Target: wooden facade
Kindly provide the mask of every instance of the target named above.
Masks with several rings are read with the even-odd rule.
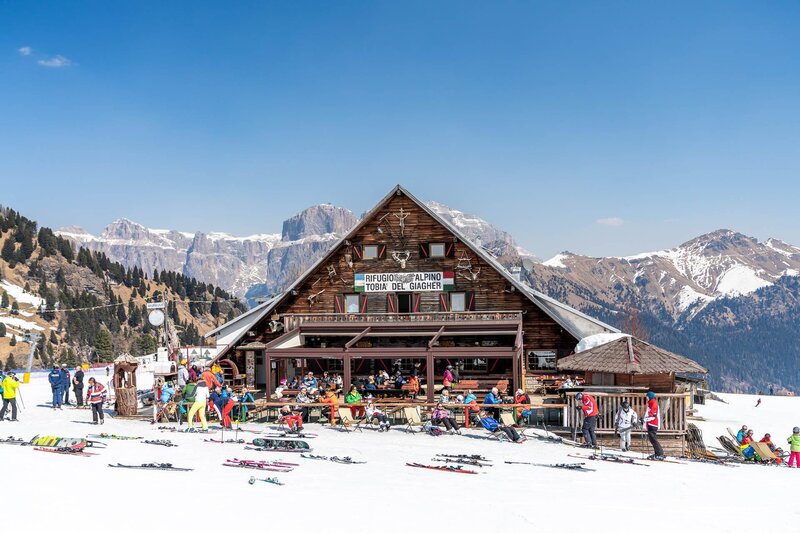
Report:
[[[399,185],[320,261],[300,277],[296,283],[261,312],[262,316],[219,354],[235,362],[240,374],[255,371],[256,377],[247,380],[271,392],[279,379],[304,372],[330,369],[344,374],[345,384],[386,367],[395,359],[421,362],[423,383],[439,383],[445,365],[465,361],[462,378],[508,379],[516,389],[522,386],[526,368],[539,364],[546,371],[555,372],[555,359],[571,353],[581,334],[569,330],[477,246],[469,242]],[[409,291],[360,289],[355,282],[359,274],[443,273],[442,289],[433,290],[423,281]],[[427,387],[427,397],[432,400],[435,387]]]

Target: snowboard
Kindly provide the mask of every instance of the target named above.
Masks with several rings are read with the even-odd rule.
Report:
[[[253,440],[252,445],[263,448],[275,450],[294,451],[311,451],[311,447],[308,443],[301,440],[285,439],[259,438]]]

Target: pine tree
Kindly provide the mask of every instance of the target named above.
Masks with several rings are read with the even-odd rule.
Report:
[[[4,308],[8,308],[9,306],[9,299],[8,295],[6,291],[3,291],[2,295],[0,298],[0,307]]]
[[[12,304],[11,306],[12,314],[16,314],[19,310],[19,306],[17,301],[15,300]]]
[[[108,330],[102,327],[98,332],[95,338],[94,345],[95,352],[98,362],[111,362],[113,359],[113,340]]]
[[[55,331],[51,329],[49,338],[49,342],[52,344],[58,344],[58,340],[56,336]]]
[[[17,342],[15,335],[12,334],[10,342],[10,346],[16,346]]]
[[[5,323],[1,322],[0,323],[0,338],[3,337],[5,337],[7,333],[7,329]]]
[[[6,362],[5,366],[5,370],[8,371],[17,369],[17,364],[14,358],[13,354],[10,354]]]
[[[11,268],[15,268],[14,267],[16,263],[15,259],[16,255],[15,250],[15,244],[13,239],[9,237],[5,241],[0,252],[0,258],[8,262]]]

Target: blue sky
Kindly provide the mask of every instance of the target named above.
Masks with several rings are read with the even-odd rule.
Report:
[[[481,216],[512,232],[521,244],[545,258],[563,249],[594,255],[620,255],[676,245],[699,234],[726,226],[761,238],[773,236],[800,245],[797,208],[800,197],[800,50],[797,39],[800,5],[795,2],[513,2],[32,2],[2,2],[0,8],[0,200],[49,226],[80,225],[94,232],[121,216],[155,227],[248,234],[279,231],[281,220],[310,205],[327,201],[362,213],[399,182],[423,199],[432,199]]]

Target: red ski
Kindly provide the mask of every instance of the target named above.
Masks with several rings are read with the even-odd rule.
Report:
[[[56,448],[34,447],[34,451],[39,451],[46,452],[64,454],[64,455],[83,456],[87,457],[90,456],[97,455],[96,453],[86,452],[81,450],[77,450],[72,448]]]
[[[478,472],[472,470],[466,469],[460,466],[442,466],[426,465],[418,463],[406,463],[406,466],[412,467],[429,469],[449,472],[467,474],[478,474]]]

